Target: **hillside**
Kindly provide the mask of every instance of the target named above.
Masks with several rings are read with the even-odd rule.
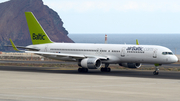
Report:
[[[14,42],[15,44],[20,46],[24,46],[32,44],[30,37],[28,28],[24,12],[28,11],[33,12],[37,19],[40,23],[46,32],[49,36],[52,41],[57,42],[74,42],[66,35],[68,34],[67,30],[63,27],[63,23],[61,19],[57,13],[50,8],[48,6],[44,5],[42,0],[11,0],[0,4],[0,47],[0,51],[10,51],[9,48],[3,47],[4,45],[8,45],[10,44],[9,39],[10,37]]]

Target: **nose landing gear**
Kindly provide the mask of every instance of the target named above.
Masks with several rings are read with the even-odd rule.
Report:
[[[155,64],[155,71],[153,73],[154,75],[158,75],[159,73],[159,66],[161,66],[161,64]]]
[[[158,75],[159,73],[159,69],[155,68],[157,69],[153,72],[154,75]]]

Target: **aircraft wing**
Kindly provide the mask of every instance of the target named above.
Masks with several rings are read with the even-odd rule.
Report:
[[[88,55],[78,54],[72,54],[62,53],[58,53],[44,52],[30,51],[24,51],[27,53],[33,53],[39,55],[45,56],[49,55],[53,55],[59,57],[68,57],[78,59],[91,58],[98,58],[103,60],[107,60],[108,58],[107,57],[99,56]]]

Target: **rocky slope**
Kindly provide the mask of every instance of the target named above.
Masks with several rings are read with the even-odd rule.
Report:
[[[16,45],[23,46],[32,44],[25,16],[24,12],[28,11],[33,12],[36,17],[40,23],[41,25],[49,36],[52,41],[57,42],[73,42],[67,35],[68,33],[63,26],[63,23],[57,13],[50,8],[48,6],[44,5],[42,0],[11,0],[0,4],[0,51],[5,51],[11,49],[9,48],[2,47],[5,45],[9,45],[10,44],[9,39],[10,38],[13,40]]]

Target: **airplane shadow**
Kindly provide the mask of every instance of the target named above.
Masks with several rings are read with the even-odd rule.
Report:
[[[0,66],[0,70],[3,71],[1,70],[8,71],[12,71],[29,72],[33,72],[46,73],[50,73],[65,74],[69,74],[86,75],[94,75],[107,76],[111,76],[128,77],[133,77],[144,78],[148,78],[165,79],[180,79],[180,72],[161,71],[160,71],[159,75],[153,75],[152,71],[145,71],[141,70],[143,71],[137,70],[113,70],[113,68],[111,72],[100,72],[100,70],[89,70],[89,72],[87,73],[80,73],[76,70],[55,70],[58,68],[54,67],[26,67],[10,66]]]

